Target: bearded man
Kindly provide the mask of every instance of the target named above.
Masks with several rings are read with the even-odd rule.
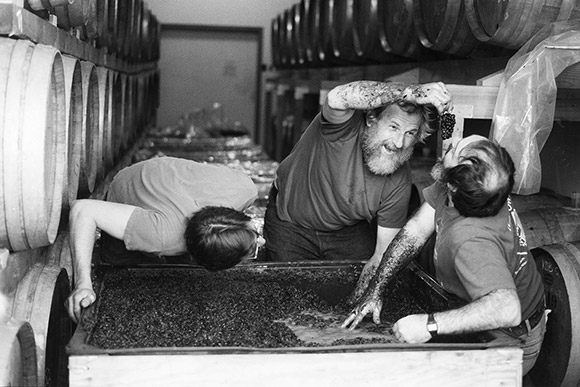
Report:
[[[436,130],[438,116],[452,108],[451,95],[442,83],[415,85],[367,81],[358,81],[335,87],[329,92],[321,112],[316,116],[290,154],[279,165],[266,210],[264,230],[267,259],[273,261],[333,260],[369,260],[378,262],[393,238],[406,221],[411,189],[411,172],[407,162],[413,153],[414,146]],[[370,225],[376,222],[376,230]]]

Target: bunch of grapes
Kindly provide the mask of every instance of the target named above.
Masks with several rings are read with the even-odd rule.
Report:
[[[450,113],[445,113],[440,116],[440,120],[439,124],[441,133],[441,136],[442,140],[446,140],[452,137],[452,135],[454,128],[456,122],[455,115]]]

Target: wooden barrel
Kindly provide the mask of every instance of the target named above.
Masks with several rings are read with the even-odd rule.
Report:
[[[81,61],[82,86],[83,102],[83,114],[81,134],[80,138],[81,142],[81,148],[80,169],[78,197],[88,197],[93,191],[97,182],[98,172],[101,166],[102,156],[102,129],[99,123],[99,85],[96,67],[93,63],[85,61]]]
[[[314,45],[312,40],[315,38],[310,28],[309,18],[311,17],[311,8],[315,0],[301,0],[298,4],[299,20],[300,26],[299,26],[301,33],[300,37],[301,41],[300,43],[303,50],[303,56],[305,65],[310,66],[314,64],[313,55],[313,47]]]
[[[35,45],[25,40],[0,39],[0,88],[3,92],[0,97],[0,132],[1,198],[4,204],[0,210],[0,244],[14,251],[42,247],[54,242],[58,229],[62,207],[67,149],[63,61],[60,54],[55,48],[42,45]]]
[[[360,0],[353,3],[353,16],[354,46],[357,57],[362,58],[370,64],[375,63],[388,63],[399,62],[404,59],[396,53],[387,45],[383,45],[382,36],[380,29],[382,25],[381,16],[382,9],[393,2],[384,2],[377,0]]]
[[[122,73],[117,73],[115,77],[114,88],[113,102],[115,109],[113,113],[114,133],[114,143],[116,158],[116,162],[122,157],[122,153],[127,149],[127,140],[128,136],[126,134],[127,129],[126,124],[126,113],[127,115],[126,100],[128,76]]]
[[[98,33],[98,21],[97,0],[78,0],[69,2],[54,8],[54,13],[57,17],[57,26],[64,29],[69,29],[75,27],[83,27],[87,38],[90,39],[97,37]]]
[[[388,2],[378,1],[377,6],[377,11],[378,15],[377,20],[379,37],[383,50],[390,53],[404,57],[419,60],[436,59],[435,51],[430,50],[421,44],[415,28],[413,16],[413,4],[412,0],[393,0]]]
[[[40,385],[37,379],[36,345],[34,335],[32,328],[28,323],[10,319],[0,323],[0,385],[5,386],[18,386],[35,387]]]
[[[362,53],[362,42],[358,42],[355,37],[354,16],[354,0],[333,0],[333,13],[330,31],[330,42],[331,48],[329,55],[335,60],[346,63],[363,64],[365,59],[357,55],[357,50]]]
[[[290,21],[291,27],[289,32],[290,36],[289,38],[291,64],[294,66],[303,66],[306,62],[306,56],[304,44],[304,24],[301,19],[303,14],[300,9],[301,3],[299,2],[290,7]]]
[[[68,4],[70,0],[26,0],[26,3],[31,9],[36,11],[47,10],[53,11],[54,7],[60,6]]]
[[[64,229],[59,232],[58,236],[53,244],[49,246],[46,252],[43,264],[51,266],[57,266],[66,270],[68,278],[73,278],[72,260],[72,256],[70,244],[70,239],[68,230]]]
[[[98,0],[96,6],[97,18],[96,33],[96,37],[95,41],[97,48],[106,48],[111,45],[113,37],[110,30],[109,25],[109,21],[110,7],[112,2],[109,0]]]
[[[271,39],[271,57],[272,63],[275,68],[280,68],[281,64],[281,14],[278,14],[277,17],[273,18],[271,22],[271,27],[270,31]]]
[[[291,9],[287,9],[282,13],[281,22],[281,29],[282,27],[281,36],[281,42],[280,49],[281,61],[282,67],[287,68],[291,67],[295,58],[292,57],[291,42],[292,31],[293,25],[291,20],[292,16]]]
[[[100,167],[97,174],[97,182],[103,179],[106,172],[113,167],[114,162],[113,145],[113,119],[112,114],[113,102],[112,83],[110,79],[111,70],[104,67],[98,66],[96,69],[99,88],[99,119],[100,131],[102,134],[102,159],[100,163]]]
[[[561,207],[549,207],[547,208],[539,208],[526,211],[519,213],[520,219],[523,225],[528,245],[531,248],[560,243],[580,240],[580,210],[576,209]]]
[[[318,36],[316,43],[316,54],[321,66],[332,66],[349,64],[334,54],[333,45],[331,40],[335,23],[335,13],[334,9],[337,0],[319,0],[317,6],[312,8],[312,10],[315,14],[310,20],[317,23],[309,28],[316,28]]]
[[[65,347],[72,336],[72,325],[65,308],[65,301],[70,292],[70,288],[68,276],[65,270],[58,266],[53,266],[39,263],[32,266],[24,277],[19,283],[15,294],[11,317],[18,320],[28,322],[33,330],[36,344],[37,378],[40,386],[60,386],[68,382],[68,374],[67,369],[68,365]]]
[[[462,0],[413,0],[413,17],[416,31],[422,44],[426,47],[430,49],[462,57],[487,57],[497,55],[497,48],[487,46],[476,39],[471,30],[465,14],[465,7]]]
[[[108,0],[108,11],[107,26],[108,34],[110,41],[108,42],[107,51],[110,55],[118,52],[118,43],[119,45],[118,36],[119,34],[118,29],[119,7],[119,0]]]
[[[151,60],[151,49],[150,51],[152,35],[151,27],[152,29],[151,18],[151,12],[147,5],[142,1],[141,13],[141,17],[140,32],[139,52],[137,60],[143,62],[147,62]]]
[[[78,192],[80,174],[81,148],[82,143],[81,138],[82,132],[83,112],[82,79],[80,62],[77,58],[66,55],[63,55],[63,63],[65,82],[65,90],[67,147],[66,187],[64,191],[63,202],[63,210],[67,212],[73,201],[77,198]]]
[[[541,0],[537,1],[525,0],[510,0],[498,2],[481,0],[464,0],[468,22],[475,37],[481,41],[517,50],[545,25],[558,21],[580,18],[580,2],[573,0]]]
[[[580,254],[580,242],[574,242],[545,246],[531,250],[537,265],[543,277],[546,295],[547,308],[551,310],[548,319],[547,328],[543,344],[536,364],[529,374],[535,386],[577,386],[580,382],[580,317]]]

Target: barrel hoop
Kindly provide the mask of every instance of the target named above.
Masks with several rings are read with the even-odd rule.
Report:
[[[555,211],[547,210],[537,211],[536,212],[545,222],[549,232],[552,239],[552,243],[559,243],[566,242],[562,228],[561,228],[557,217],[557,213]]]

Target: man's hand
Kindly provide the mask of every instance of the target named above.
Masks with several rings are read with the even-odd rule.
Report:
[[[416,315],[409,315],[398,320],[393,327],[394,336],[399,342],[416,343],[424,343],[428,341],[432,338],[431,335],[427,329],[428,314],[418,314]]]
[[[432,105],[437,109],[439,114],[451,111],[452,107],[452,100],[451,95],[445,85],[441,82],[436,82],[426,84],[409,86],[403,91],[402,98],[407,101],[422,105]]]
[[[369,292],[368,288],[361,301],[357,306],[352,312],[350,316],[345,320],[341,326],[343,328],[347,328],[351,330],[355,329],[356,327],[368,313],[373,313],[373,320],[375,324],[380,324],[380,316],[382,308],[382,300],[380,296],[374,296],[374,293]]]
[[[82,309],[86,308],[96,301],[96,295],[92,288],[75,288],[72,292],[68,298],[66,302],[66,307],[69,315],[72,320],[76,323],[80,323]]]

